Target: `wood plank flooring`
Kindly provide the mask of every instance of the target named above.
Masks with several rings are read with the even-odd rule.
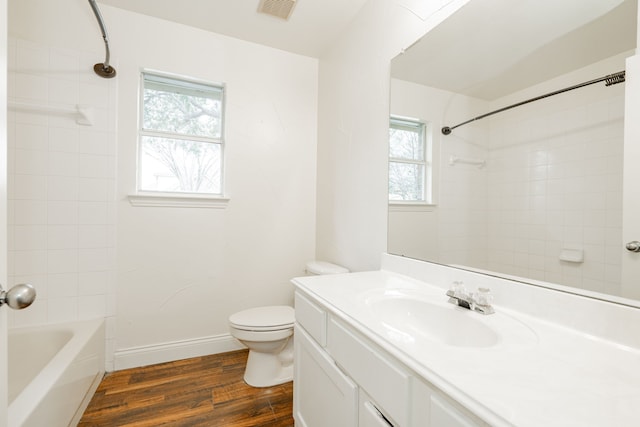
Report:
[[[294,425],[292,414],[292,403],[293,389],[292,382],[268,388],[254,388],[244,384],[243,377],[248,351],[243,350],[233,352],[189,359],[108,373],[102,381],[78,425],[80,427],[109,427],[113,426],[144,427],[158,426],[221,427],[290,427]]]

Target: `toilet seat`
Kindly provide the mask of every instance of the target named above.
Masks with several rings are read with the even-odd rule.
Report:
[[[235,313],[229,317],[229,322],[232,327],[236,329],[248,331],[273,331],[293,328],[295,317],[295,312],[293,308],[289,306],[267,306],[261,307],[253,308]]]

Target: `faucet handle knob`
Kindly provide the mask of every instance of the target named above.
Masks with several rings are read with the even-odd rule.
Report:
[[[450,291],[456,296],[464,295],[468,293],[466,288],[463,282],[461,281],[454,281],[450,287]]]
[[[484,306],[489,306],[492,304],[493,300],[493,295],[490,294],[490,288],[486,288],[482,287],[478,288],[478,292],[474,295],[475,302],[477,305]]]

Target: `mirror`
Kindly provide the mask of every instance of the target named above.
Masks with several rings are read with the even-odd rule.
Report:
[[[574,290],[585,294],[624,297],[621,290],[622,236],[622,185],[624,105],[624,84],[594,84],[529,103],[455,128],[448,136],[440,130],[510,105],[624,70],[625,59],[636,52],[637,0],[586,2],[579,0],[552,2],[497,0],[472,0],[398,56],[391,63],[391,117],[414,119],[426,124],[427,143],[433,162],[427,161],[426,189],[430,188],[433,196],[431,204],[394,200],[389,204],[388,253],[510,277],[525,282]]]

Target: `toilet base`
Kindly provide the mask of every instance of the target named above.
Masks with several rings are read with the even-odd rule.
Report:
[[[269,387],[285,383],[293,380],[293,335],[288,340],[283,350],[278,353],[265,353],[250,349],[247,361],[244,377],[244,381],[249,385],[253,387]]]

